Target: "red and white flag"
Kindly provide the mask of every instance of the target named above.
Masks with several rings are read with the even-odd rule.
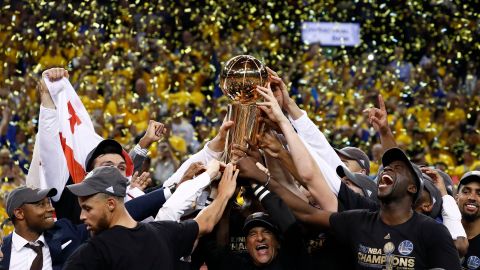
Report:
[[[55,82],[51,82],[45,78],[45,83],[55,104],[56,109],[48,109],[41,106],[39,120],[39,130],[36,139],[32,161],[27,178],[27,184],[37,186],[41,188],[57,188],[58,194],[52,198],[55,202],[59,199],[67,181],[70,175],[75,183],[80,183],[84,178],[86,173],[84,166],[87,156],[103,139],[103,138],[96,134],[92,122],[88,113],[68,79],[64,78]],[[131,160],[127,160],[127,176],[132,175],[133,165]],[[129,155],[123,155],[128,159]],[[131,168],[129,172],[128,167]]]

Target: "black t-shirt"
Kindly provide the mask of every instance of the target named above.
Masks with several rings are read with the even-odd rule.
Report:
[[[207,264],[209,270],[289,270],[302,269],[302,267],[296,268],[291,264],[291,260],[288,259],[295,255],[283,253],[281,248],[278,255],[271,263],[267,265],[262,267],[256,266],[248,253],[233,253],[232,251],[225,249],[218,248],[210,251],[213,253],[208,255],[211,257],[216,257],[215,261],[208,259]]]
[[[473,238],[469,240],[469,245],[467,253],[464,258],[462,265],[462,269],[480,269],[480,235],[478,235]]]
[[[283,225],[290,224],[287,228],[282,229],[282,226],[278,225],[282,232],[277,236],[280,246],[277,257],[268,265],[260,267],[255,265],[247,250],[240,252],[237,250],[232,250],[231,246],[219,246],[216,242],[215,237],[207,236],[202,238],[201,242],[197,248],[197,250],[200,248],[204,250],[205,261],[209,270],[298,270],[305,270],[311,269],[311,264],[300,225],[296,222],[292,224],[287,216],[292,215],[293,222],[295,219],[293,215],[289,210],[281,212],[283,208],[281,200],[277,197],[274,198],[273,193],[269,193],[265,198],[263,203],[279,204],[278,210],[274,211],[270,210],[272,215],[272,219],[276,218],[284,221]],[[274,217],[274,213],[279,215]],[[282,216],[280,217],[280,211]]]
[[[186,256],[192,251],[194,242],[198,235],[199,230],[198,225],[195,221],[191,220],[179,223],[171,221],[165,221],[145,223],[139,223],[136,227],[131,229],[120,226],[115,226],[105,231],[94,237],[84,244],[70,257],[65,265],[64,269],[175,269],[181,257]]]
[[[238,210],[232,209],[230,213],[229,220],[229,243],[231,252],[235,254],[247,254],[246,245],[246,241],[245,236],[243,230],[243,226],[245,218]]]
[[[332,270],[343,269],[351,269],[352,261],[345,258],[345,246],[342,246],[335,238],[331,233],[327,232],[321,232],[323,233],[310,234],[307,240],[307,246],[308,252],[310,256],[312,265],[312,269]]]
[[[326,232],[313,235],[309,235],[307,239],[307,247],[312,261],[313,269],[352,269],[352,260],[345,259],[345,246],[340,243],[333,235],[328,232]],[[338,212],[342,212],[346,210],[359,209],[363,209],[378,210],[379,206],[378,202],[362,196],[354,192],[342,182],[340,188],[338,195]]]
[[[366,210],[354,210],[331,214],[330,219],[330,228],[338,240],[348,245],[349,255],[356,262],[355,269],[394,269],[401,270],[439,268],[453,270],[460,269],[458,254],[450,234],[443,225],[428,217],[414,212],[413,216],[405,223],[394,226],[387,225],[382,222],[378,212],[370,212]]]

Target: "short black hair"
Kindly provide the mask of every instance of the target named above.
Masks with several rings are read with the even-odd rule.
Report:
[[[101,193],[97,193],[92,196],[97,196],[102,198],[103,199],[107,199],[111,197],[118,201],[123,203],[124,202],[124,198],[122,197],[116,196],[111,194],[103,193],[99,192]]]

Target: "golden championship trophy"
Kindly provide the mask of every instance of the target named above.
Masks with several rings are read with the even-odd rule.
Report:
[[[258,119],[260,111],[255,104],[261,96],[255,89],[257,85],[266,87],[268,80],[268,73],[263,63],[251,56],[247,55],[240,55],[230,59],[223,68],[220,75],[220,87],[225,95],[233,101],[228,105],[227,118],[229,120],[234,121],[234,125],[228,132],[224,151],[223,162],[232,162],[231,149],[232,144],[238,144],[244,146],[248,146],[246,139],[250,140],[256,145],[256,136],[260,131],[260,127]]]

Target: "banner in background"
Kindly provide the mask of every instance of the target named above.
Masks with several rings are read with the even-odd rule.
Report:
[[[306,44],[318,43],[323,46],[356,46],[360,44],[360,23],[317,22],[302,22],[302,41]]]

